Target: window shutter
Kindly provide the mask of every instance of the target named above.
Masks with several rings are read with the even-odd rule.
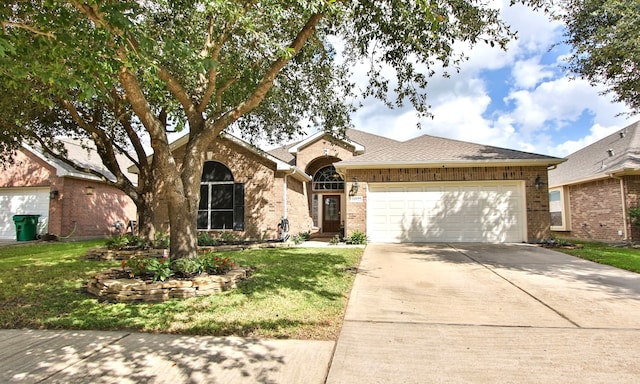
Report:
[[[234,218],[234,230],[243,231],[245,227],[244,222],[244,183],[234,183],[234,210],[233,214]]]

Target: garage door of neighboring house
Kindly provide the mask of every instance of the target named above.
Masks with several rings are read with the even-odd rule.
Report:
[[[526,241],[526,212],[523,181],[506,182],[393,183],[370,183],[367,198],[367,235],[372,242],[518,242]]]
[[[0,229],[0,239],[16,239],[15,225],[13,219],[13,215],[20,214],[33,214],[40,215],[38,227],[38,233],[46,233],[48,220],[49,206],[49,187],[44,188],[10,188],[0,189]]]

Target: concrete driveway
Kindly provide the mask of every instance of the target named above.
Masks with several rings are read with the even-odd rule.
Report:
[[[444,244],[369,244],[366,249],[352,292],[343,326],[326,383],[636,383],[640,381],[640,275],[578,259],[553,251],[528,245]]]

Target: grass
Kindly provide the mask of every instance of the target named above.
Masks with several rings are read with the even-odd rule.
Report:
[[[583,246],[582,248],[572,249],[556,248],[555,250],[571,255],[602,264],[608,265],[638,273],[640,273],[640,249],[610,245],[610,244],[595,242],[573,241],[571,243],[579,244]]]
[[[241,283],[238,289],[211,296],[155,303],[130,304],[101,302],[84,291],[83,287],[93,274],[106,269],[119,266],[120,262],[98,262],[83,260],[86,250],[104,242],[89,242],[24,245],[0,247],[0,328],[124,330],[165,333],[208,335],[230,335],[254,337],[332,340],[336,338],[342,321],[347,298],[354,276],[350,268],[358,265],[363,250],[359,248],[322,249],[316,248],[298,248],[251,250],[226,254],[242,265],[256,268],[251,278]]]

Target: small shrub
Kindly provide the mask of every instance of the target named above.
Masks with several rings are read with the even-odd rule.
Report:
[[[207,253],[202,256],[202,264],[205,272],[209,274],[216,275],[221,275],[226,273],[230,270],[235,266],[235,262],[229,257],[223,258],[213,253]]]
[[[159,248],[165,248],[169,246],[170,242],[170,237],[168,233],[165,233],[160,231],[155,233],[155,238],[153,244],[154,247]]]
[[[173,261],[171,267],[176,274],[187,277],[197,275],[203,272],[204,268],[203,269],[202,259],[199,257],[194,259],[184,258],[178,259]]]
[[[214,246],[219,244],[219,240],[212,237],[211,236],[208,232],[200,232],[198,235],[197,239],[199,247],[200,246]]]
[[[359,245],[366,244],[368,240],[365,233],[355,230],[345,241],[349,244],[354,244]]]
[[[136,242],[132,239],[134,237],[133,236],[129,234],[123,234],[121,235],[115,235],[106,241],[106,246],[111,249],[116,249],[125,247],[131,245]]]
[[[628,209],[628,214],[631,220],[632,224],[636,226],[640,226],[640,206],[635,206],[637,207],[632,207]]]
[[[340,243],[340,238],[337,234],[329,240],[329,244],[334,245],[336,245]]]
[[[234,242],[238,240],[238,237],[234,232],[230,231],[224,231],[219,234],[219,239],[223,242],[227,242],[229,243]]]
[[[306,231],[308,232],[301,232],[296,235],[293,235],[291,239],[296,245],[300,244],[305,241],[308,241],[310,238],[310,232]]]
[[[168,259],[162,258],[160,259],[150,258],[146,259],[146,263],[145,267],[147,274],[152,275],[153,281],[165,281],[172,273],[170,263]]]

